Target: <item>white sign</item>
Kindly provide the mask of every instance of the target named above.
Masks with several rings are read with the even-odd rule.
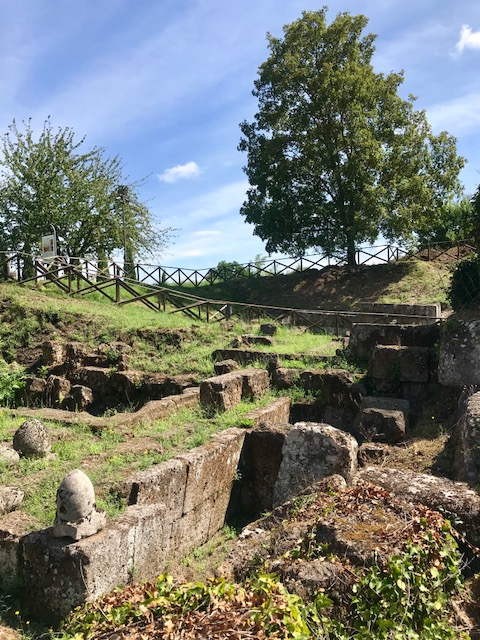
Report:
[[[47,259],[56,257],[57,253],[56,238],[55,234],[51,234],[42,237],[41,242],[41,254],[44,259]]]

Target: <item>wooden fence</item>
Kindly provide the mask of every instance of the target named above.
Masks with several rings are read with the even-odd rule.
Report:
[[[81,296],[95,291],[119,306],[138,302],[155,311],[165,311],[168,305],[171,313],[181,312],[196,320],[215,321],[227,319],[236,314],[251,319],[258,317],[269,317],[295,324],[323,324],[331,322],[329,328],[335,327],[337,332],[353,321],[358,321],[359,312],[320,310],[307,310],[242,303],[202,298],[192,293],[175,291],[170,285],[191,285],[193,289],[204,283],[213,283],[219,280],[218,269],[194,270],[138,264],[125,266],[114,261],[101,262],[82,258],[70,258],[58,257],[48,260],[25,254],[0,252],[0,275],[6,280],[28,283],[51,283],[69,296]],[[260,277],[266,275],[275,275],[320,268],[333,264],[343,264],[342,259],[335,262],[332,256],[304,256],[297,258],[274,259],[261,265],[253,264],[242,265],[243,277]],[[407,255],[401,248],[387,245],[358,250],[358,262],[362,264],[391,262]],[[425,259],[438,259],[445,255],[454,260],[473,250],[471,246],[461,242],[457,247],[423,249],[421,257]],[[221,280],[228,280],[228,266],[221,272]],[[232,270],[232,276],[239,277],[237,264]],[[323,319],[315,321],[315,315]]]
[[[198,287],[202,285],[244,277],[256,277],[301,272],[311,269],[321,269],[327,266],[345,264],[345,258],[340,255],[319,254],[285,258],[268,259],[255,263],[238,264],[226,262],[220,269],[215,267],[200,270],[138,263],[127,265],[113,260],[99,261],[86,258],[60,257],[47,261],[35,256],[18,252],[0,252],[0,269],[5,278],[21,281],[37,276],[42,278],[47,270],[51,272],[56,269],[60,274],[63,268],[67,274],[73,264],[75,271],[93,281],[118,277],[130,277],[139,283],[154,284],[158,286],[170,285]],[[388,263],[409,255],[406,250],[394,245],[381,245],[357,250],[357,264]]]
[[[121,277],[128,277],[141,284],[165,285],[199,287],[206,284],[247,277],[257,277],[302,272],[312,269],[321,269],[327,266],[346,264],[345,256],[339,254],[335,255],[319,254],[296,257],[277,258],[242,264],[226,262],[221,268],[215,267],[197,270],[184,268],[137,263],[129,265],[113,260],[99,261],[86,258],[58,257],[50,261],[19,252],[0,252],[0,272],[6,278],[21,281],[35,276],[42,277],[46,270],[69,271],[70,266],[75,265],[75,271],[91,281]],[[409,252],[405,249],[394,245],[382,245],[357,249],[356,260],[358,265],[376,264],[393,262],[408,256],[419,256],[427,261],[444,257],[453,261],[474,250],[471,242],[460,242],[453,246],[450,244],[430,246],[416,252]]]

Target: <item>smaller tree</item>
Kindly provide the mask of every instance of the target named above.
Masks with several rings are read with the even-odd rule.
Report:
[[[66,255],[70,257],[92,256],[99,259],[111,256],[112,252],[123,247],[125,233],[129,254],[132,260],[146,252],[160,253],[169,241],[170,229],[156,229],[147,206],[141,202],[136,191],[137,183],[128,185],[130,197],[124,205],[123,215],[118,215],[117,188],[129,182],[124,176],[122,162],[118,156],[107,158],[103,146],[82,151],[85,139],[76,140],[72,128],[60,128],[55,132],[48,118],[37,140],[29,119],[21,130],[14,120],[0,142],[0,246],[11,251],[30,253],[35,250],[42,235],[49,232],[54,226]]]
[[[215,268],[216,273],[219,280],[227,281],[232,279],[244,277],[246,273],[244,266],[239,263],[235,261],[227,262],[229,261],[220,261]]]
[[[465,197],[460,200],[452,201],[448,201],[439,208],[439,214],[431,221],[430,225],[421,230],[417,234],[417,241],[420,248],[430,245],[438,245],[457,242],[472,239],[473,235],[474,218],[472,198]]]

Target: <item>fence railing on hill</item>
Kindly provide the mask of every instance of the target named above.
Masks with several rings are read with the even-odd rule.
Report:
[[[128,277],[141,284],[148,284],[198,287],[207,284],[246,277],[258,277],[302,272],[312,269],[322,269],[327,266],[346,264],[345,256],[341,255],[320,254],[270,259],[242,264],[224,262],[221,267],[214,267],[203,269],[195,269],[147,264],[143,263],[127,264],[114,260],[102,261],[80,257],[68,257],[60,256],[49,260],[19,252],[0,252],[0,273],[4,278],[19,281],[34,278],[39,279],[45,277],[46,272],[61,274],[63,270],[66,274],[75,266],[75,273],[93,282],[120,277]],[[359,248],[356,253],[356,260],[358,265],[389,263],[408,256],[420,255],[423,259],[430,260],[444,256],[456,260],[474,249],[470,243],[461,242],[454,246],[450,244],[443,246],[439,244],[427,247],[418,252],[410,252],[399,246],[387,245]]]
[[[352,322],[361,312],[323,310],[307,310],[242,303],[202,298],[186,291],[176,291],[171,285],[192,285],[196,287],[205,282],[212,283],[219,280],[218,269],[194,270],[148,265],[124,265],[115,261],[102,262],[81,258],[66,258],[61,256],[48,260],[18,252],[14,253],[0,252],[0,275],[4,280],[25,283],[51,283],[70,296],[80,296],[96,291],[114,304],[123,305],[139,302],[155,311],[165,311],[169,304],[172,308],[171,313],[181,312],[195,319],[210,321],[227,319],[234,315],[253,317],[270,317],[294,323],[308,320],[306,324],[320,324],[314,317],[322,315],[322,323],[331,318],[337,333],[340,327]],[[274,259],[260,265],[251,263],[241,267],[246,270],[243,277],[256,277],[305,271],[345,262],[339,258],[337,262],[332,256],[304,256],[297,258]],[[389,245],[358,250],[358,264],[387,263],[408,255],[405,250]],[[447,258],[454,261],[474,249],[471,245],[460,243],[455,247],[442,248],[438,246],[423,249],[419,256],[426,260]],[[222,271],[221,280],[228,280],[228,274]],[[239,277],[237,264],[235,278]]]

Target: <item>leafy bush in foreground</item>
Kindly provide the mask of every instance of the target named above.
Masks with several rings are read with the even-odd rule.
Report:
[[[452,307],[456,311],[470,307],[480,302],[480,261],[477,254],[473,254],[457,264],[453,272],[450,286],[447,293],[447,297]]]

